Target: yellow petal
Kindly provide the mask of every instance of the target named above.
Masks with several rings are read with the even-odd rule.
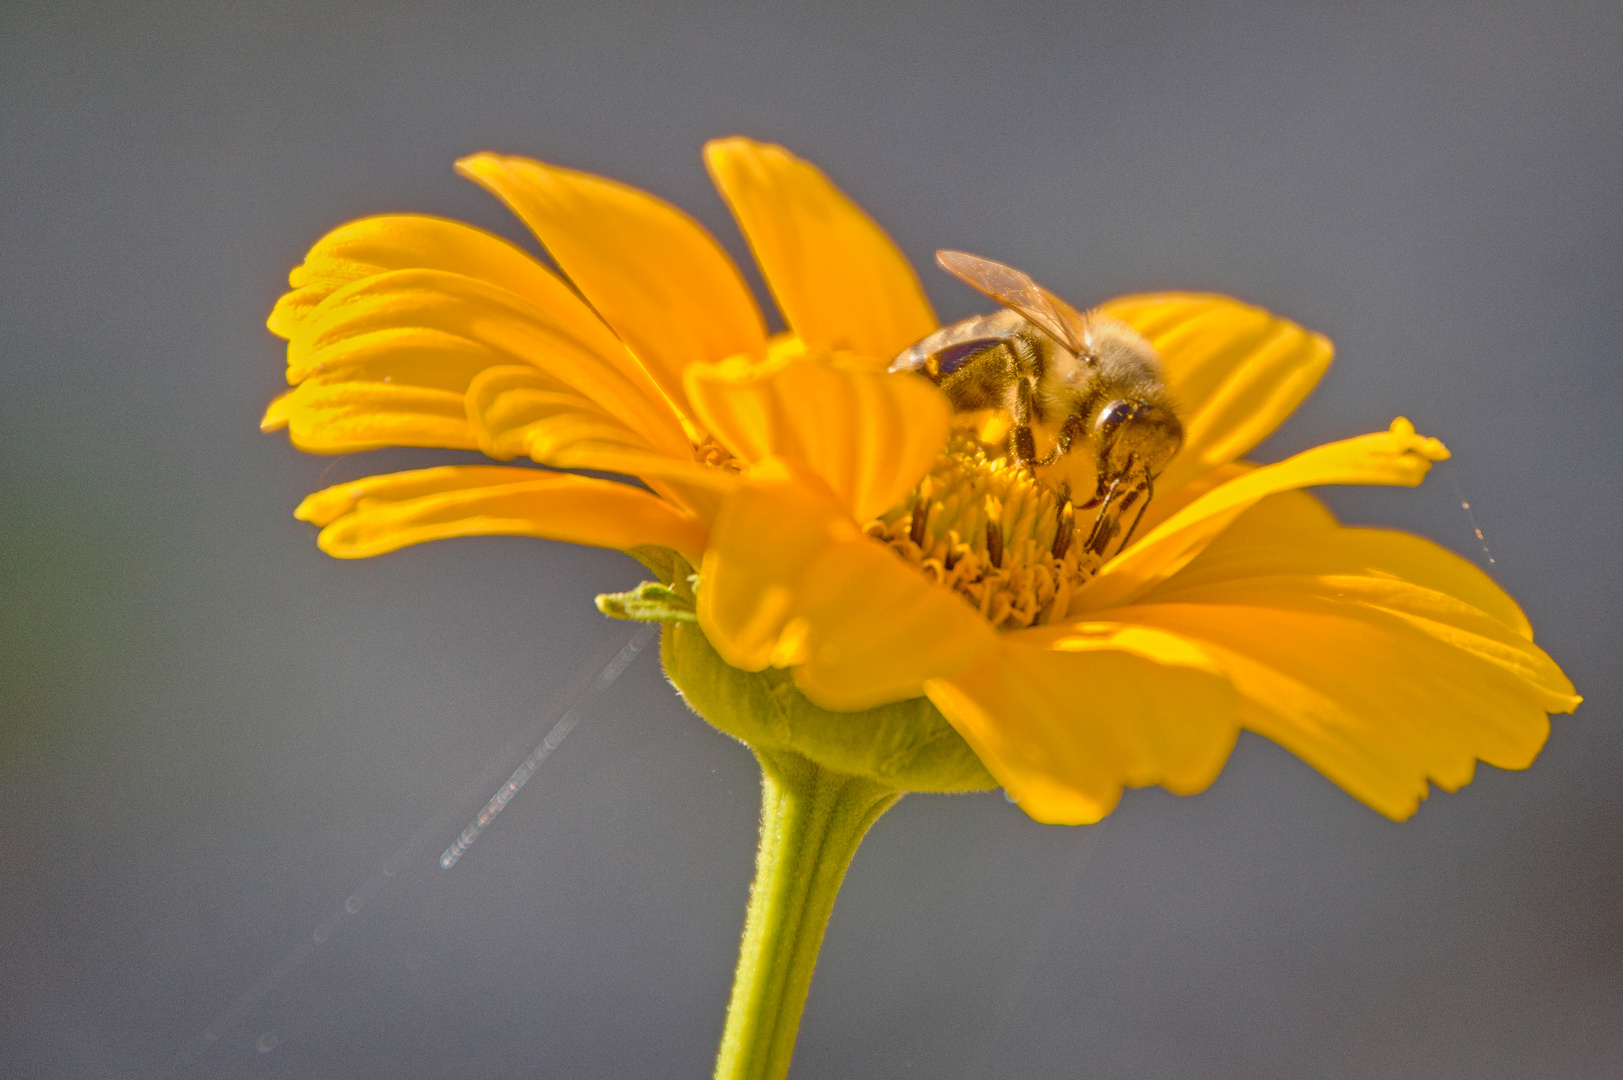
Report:
[[[368,557],[429,540],[476,535],[521,535],[620,549],[642,546],[666,546],[696,560],[704,546],[704,528],[655,496],[628,485],[587,477],[529,469],[494,466],[443,467],[366,478],[322,490],[304,499],[295,516],[324,527],[317,542],[325,553],[344,558]]]
[[[1550,657],[1534,645],[1532,630],[1518,606],[1489,576],[1462,558],[1423,538],[1390,530],[1342,527],[1314,498],[1300,491],[1267,498],[1239,519],[1184,570],[1142,596],[1141,605],[1191,603],[1291,608],[1329,604],[1375,624],[1392,626],[1394,635],[1419,635],[1457,651],[1484,668],[1479,677],[1506,678],[1517,684],[1510,693],[1539,702],[1550,711],[1570,712],[1579,702],[1570,681]]]
[[[261,431],[288,429],[293,446],[308,452],[332,454],[347,453],[392,446],[408,446],[474,450],[477,445],[468,424],[462,394],[442,390],[378,382],[360,381],[332,383],[307,382],[273,401],[261,422]]]
[[[754,672],[770,665],[784,631],[795,615],[796,593],[808,568],[828,546],[863,537],[838,499],[814,478],[797,477],[788,468],[766,467],[728,499],[712,527],[710,544],[704,556],[697,602],[698,620],[707,637],[730,666]]]
[[[525,364],[489,367],[473,380],[466,396],[466,413],[480,450],[501,461],[524,455],[539,463],[565,469],[585,469],[636,476],[662,496],[705,521],[713,515],[717,495],[731,489],[737,478],[736,473],[707,467],[689,457],[674,457],[651,447],[638,434],[546,374]]]
[[[713,526],[702,569],[697,611],[701,627],[727,663],[748,670],[796,664],[796,679],[811,700],[828,709],[853,710],[920,695],[923,679],[961,667],[992,641],[992,629],[958,596],[931,584],[923,575],[882,546],[862,535],[840,501],[816,479],[778,461],[762,465],[724,504]]]
[[[1536,703],[1545,711],[1570,712],[1580,703],[1569,680],[1549,656],[1512,628],[1453,596],[1402,581],[1356,575],[1280,575],[1179,591],[1175,599],[1159,600],[1163,603],[1192,603],[1322,611],[1350,615],[1385,629],[1393,637],[1425,639],[1425,644],[1444,646],[1472,664],[1476,679],[1492,678],[1507,685],[1506,692]]]
[[[1191,589],[1283,574],[1362,576],[1405,582],[1461,600],[1531,640],[1533,631],[1519,606],[1490,576],[1474,564],[1423,538],[1394,530],[1344,527],[1312,493],[1292,490],[1263,499],[1222,532],[1193,562],[1145,596],[1150,601],[1175,598]]]
[[[459,160],[457,169],[498,196],[532,229],[567,276],[637,356],[669,399],[686,414],[681,372],[689,363],[719,360],[735,354],[757,355],[765,350],[765,332],[760,315],[739,272],[717,242],[690,216],[653,196],[614,181],[525,159],[486,153]]]
[[[1418,436],[1408,421],[1398,418],[1390,430],[1316,447],[1276,464],[1254,469],[1215,487],[1168,518],[1112,560],[1072,598],[1071,613],[1121,605],[1181,569],[1238,517],[1264,497],[1288,490],[1328,484],[1373,484],[1413,486],[1422,481],[1433,461],[1446,459],[1447,451],[1438,440]]]
[[[829,546],[811,563],[800,580],[792,608],[797,625],[798,648],[780,661],[798,663],[793,672],[798,686],[811,700],[825,708],[847,712],[920,696],[928,679],[957,671],[985,654],[997,636],[979,612],[955,593],[935,585],[885,547],[863,536]]]
[[[791,330],[815,349],[852,352],[887,364],[900,351],[933,331],[938,324],[914,271],[895,244],[870,217],[815,167],[778,146],[735,137],[711,141],[705,148],[705,160],[714,181],[728,203]]]
[[[339,338],[324,348],[315,362],[295,372],[297,383],[381,382],[445,390],[460,395],[465,393],[472,380],[498,357],[490,349],[467,339],[431,329],[403,326],[364,332],[352,337]]]
[[[624,364],[603,353],[604,341],[575,335],[573,323],[485,281],[442,271],[413,269],[385,272],[347,285],[334,292],[314,311],[289,346],[289,379],[295,382],[351,362],[356,349],[391,350],[403,358],[421,352],[437,355],[454,350],[465,354],[484,353],[487,366],[529,363],[631,427],[651,444],[669,453],[687,455],[691,446],[667,403],[643,387]],[[624,349],[610,338],[607,346],[624,354]]]
[[[390,446],[412,446],[475,449],[476,435],[469,427],[463,398],[473,378],[492,362],[490,351],[464,339],[425,331],[376,331],[344,340],[323,351],[319,369],[272,403],[260,424],[263,432],[289,428],[292,444],[305,451],[320,453],[344,453]]]
[[[946,440],[951,411],[944,397],[924,379],[849,369],[823,359],[790,357],[758,365],[736,361],[691,367],[687,376],[688,395],[704,426],[733,454],[748,464],[774,458],[794,462],[821,479],[859,522],[867,520],[896,504],[925,474]]]
[[[634,431],[558,380],[530,365],[501,365],[488,367],[472,380],[466,396],[466,410],[482,451],[496,460],[509,460],[522,455],[546,464],[556,464],[555,457],[571,445],[584,441],[613,443],[645,451],[651,449]]]
[[[332,231],[317,242],[288,278],[293,290],[281,297],[267,323],[278,336],[291,339],[318,304],[342,285],[389,270],[420,268],[441,270],[483,279],[545,307],[557,298],[561,283],[534,258],[502,239],[463,223],[420,215],[383,215],[352,221]],[[566,303],[562,313],[599,323],[598,333],[609,336],[595,316],[564,289],[573,309]],[[591,331],[583,326],[578,332],[583,336]]]
[[[1328,339],[1257,307],[1213,294],[1164,293],[1123,297],[1103,304],[1101,309],[1131,324],[1150,340],[1163,360],[1166,379],[1185,429],[1185,445],[1161,475],[1157,485],[1170,492],[1214,468],[1239,458],[1275,429],[1313,389],[1328,368],[1334,351]]]
[[[1548,730],[1547,712],[1570,712],[1580,700],[1560,668],[1533,643],[1525,618],[1508,596],[1475,567],[1426,540],[1385,530],[1344,528],[1305,492],[1290,492],[1266,498],[1245,514],[1184,569],[1144,594],[1136,605],[1100,614],[1179,634],[1216,658],[1243,698],[1244,725],[1282,743],[1371,806],[1395,818],[1411,814],[1432,781],[1451,791],[1470,780],[1476,759],[1506,768],[1523,768],[1537,752]]]
[[[1020,632],[1001,636],[980,662],[961,672],[925,682],[926,694],[973,747],[991,772],[1032,818],[1051,824],[1086,824],[1099,821],[1115,807],[1124,786],[1160,784],[1182,795],[1205,789],[1218,774],[1238,734],[1237,698],[1208,657],[1186,643],[1139,627],[1092,624],[1074,631],[1043,636]]]
[[[1507,768],[1524,767],[1541,747],[1548,730],[1549,696],[1478,652],[1375,609],[1312,594],[1304,582],[1295,595],[1255,593],[1248,603],[1157,603],[1119,610],[1113,614],[1197,640],[1218,659],[1243,701],[1244,724],[1290,749],[1368,805],[1396,819],[1409,816],[1426,793],[1428,779],[1451,791],[1469,781],[1477,758]]]

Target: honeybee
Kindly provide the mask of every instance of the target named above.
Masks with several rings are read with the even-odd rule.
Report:
[[[1034,475],[1059,473],[1058,487],[1067,501],[1078,470],[1048,467],[1082,463],[1069,456],[1085,447],[1092,464],[1094,492],[1079,508],[1099,508],[1084,548],[1102,556],[1120,530],[1121,517],[1137,503],[1137,513],[1120,544],[1126,546],[1152,496],[1154,480],[1182,445],[1183,428],[1163,381],[1159,359],[1150,343],[1127,324],[1098,311],[1080,312],[1017,269],[961,251],[937,251],[938,265],[1003,306],[1003,311],[969,318],[940,329],[897,355],[889,371],[918,371],[940,386],[958,413],[992,410],[1008,420],[1006,452]]]

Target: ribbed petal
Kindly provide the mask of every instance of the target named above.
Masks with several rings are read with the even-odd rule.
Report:
[[[285,338],[293,338],[316,307],[341,286],[385,271],[404,269],[436,269],[482,279],[517,294],[544,308],[559,300],[558,317],[580,321],[575,333],[585,341],[593,331],[585,322],[597,323],[596,334],[613,341],[605,326],[535,259],[502,239],[462,223],[421,215],[383,215],[356,220],[333,230],[316,243],[288,279],[293,289],[278,301],[268,322],[270,330]]]
[[[697,560],[706,540],[702,526],[657,497],[629,485],[569,474],[496,466],[444,467],[370,477],[325,489],[308,496],[296,511],[296,517],[324,527],[317,542],[325,553],[342,558],[369,557],[428,540],[477,535],[522,535],[618,549],[649,545],[671,547]]]
[[[713,513],[717,493],[732,489],[737,474],[707,467],[689,457],[670,456],[650,446],[641,436],[543,372],[524,364],[486,368],[473,382],[466,395],[466,412],[480,450],[501,461],[523,456],[554,467],[612,472],[638,477],[662,495],[706,521]]]
[[[944,445],[950,424],[950,409],[944,397],[925,380],[852,369],[824,359],[794,358],[755,364],[738,361],[692,367],[687,374],[688,395],[703,425],[733,454],[749,464],[774,457],[796,463],[822,480],[857,521],[865,521],[896,504],[922,477]]]
[[[1208,294],[1166,293],[1122,297],[1102,305],[1103,310],[1133,325],[1150,340],[1162,357],[1167,381],[1185,428],[1185,446],[1163,473],[1157,485],[1170,492],[1214,468],[1239,458],[1275,429],[1313,389],[1328,368],[1334,351],[1328,339],[1264,310],[1226,297]]]
[[[303,450],[320,453],[343,453],[392,446],[414,446],[475,449],[477,436],[468,426],[463,397],[473,378],[492,362],[491,351],[467,340],[431,331],[403,329],[370,332],[338,342],[322,352],[319,369],[272,403],[260,424],[266,432],[288,428],[293,444]]]
[[[653,406],[655,428],[647,433],[658,440],[667,431],[682,432],[676,418],[660,406],[663,396],[639,363],[596,314],[558,277],[528,254],[501,239],[462,223],[418,215],[390,215],[363,219],[342,226],[320,239],[289,277],[294,290],[281,298],[268,321],[272,331],[291,339],[308,330],[321,304],[339,289],[354,282],[399,270],[428,270],[477,279],[493,290],[512,294],[546,315],[543,322],[619,371]],[[290,383],[305,377],[303,372],[290,372]]]
[[[1331,602],[1258,596],[1244,604],[1158,604],[1120,612],[1204,643],[1217,655],[1244,701],[1244,725],[1279,742],[1367,804],[1395,819],[1410,816],[1426,793],[1428,779],[1451,791],[1469,781],[1477,757],[1510,768],[1526,766],[1548,734],[1547,704],[1515,691],[1515,684],[1465,652],[1422,632],[1407,632],[1399,621]]]
[[[1100,820],[1116,806],[1124,786],[1160,784],[1182,795],[1205,789],[1218,774],[1238,734],[1239,717],[1237,697],[1208,654],[1176,637],[1135,626],[1094,623],[1040,634],[1019,632],[1003,636],[968,669],[924,683],[928,696],[976,751],[993,775],[1034,819],[1052,824],[1089,824]]]
[[[778,146],[735,137],[711,141],[705,148],[705,160],[714,181],[728,203],[791,330],[815,349],[848,351],[875,360],[881,368],[898,352],[933,331],[938,324],[911,265],[884,231],[818,169]]]
[[[1401,418],[1394,421],[1391,430],[1316,447],[1274,465],[1260,467],[1223,483],[1185,506],[1109,562],[1072,598],[1072,614],[1124,604],[1185,566],[1242,513],[1267,496],[1294,489],[1333,484],[1369,484],[1413,486],[1421,482],[1434,461],[1446,459],[1447,451],[1438,440],[1417,436],[1411,424]]]
[[[651,449],[637,433],[598,407],[592,400],[568,388],[562,382],[529,365],[502,365],[486,368],[472,381],[466,396],[466,409],[482,451],[496,460],[509,460],[522,455],[543,463],[553,463],[569,446],[582,441],[605,442],[646,451]]]
[[[765,350],[765,330],[743,278],[721,247],[695,220],[676,208],[644,192],[610,180],[517,157],[480,154],[458,161],[458,170],[495,194],[526,222],[582,294],[625,341],[673,403],[687,412],[681,372],[690,363],[719,360],[735,354],[758,355]]]
[[[713,526],[702,569],[698,609],[700,625],[726,662],[746,670],[795,665],[797,680],[810,698],[828,709],[851,710],[919,695],[924,678],[958,669],[994,640],[990,626],[961,598],[935,586],[890,551],[862,535],[840,500],[814,477],[796,471],[785,462],[767,462],[726,501]]]
[[[1514,603],[1483,574],[1456,556],[1419,538],[1384,530],[1343,528],[1308,495],[1294,491],[1259,502],[1182,571],[1142,597],[1137,605],[1101,614],[1182,635],[1216,658],[1242,697],[1243,724],[1279,742],[1374,808],[1397,819],[1412,814],[1431,782],[1451,791],[1469,781],[1477,759],[1505,768],[1526,767],[1546,739],[1549,712],[1570,712],[1580,700],[1560,668],[1533,643],[1525,619]]]
[[[261,421],[261,430],[268,432],[287,428],[294,447],[311,453],[340,454],[394,446],[476,449],[477,445],[467,422],[463,394],[443,390],[371,381],[344,381],[329,383],[311,380],[274,400]]]
[[[1302,490],[1270,496],[1241,516],[1185,568],[1146,596],[1147,602],[1177,597],[1192,589],[1284,574],[1362,576],[1393,579],[1455,598],[1488,615],[1531,641],[1532,628],[1516,602],[1483,570],[1426,539],[1396,530],[1343,527],[1317,497]]]
[[[324,347],[315,363],[305,362],[295,373],[297,383],[380,382],[445,390],[459,395],[465,392],[472,379],[492,363],[493,351],[472,340],[427,327],[401,326],[370,330],[348,337],[340,336]]]
[[[309,317],[289,346],[289,380],[295,382],[351,364],[356,351],[391,350],[402,363],[456,351],[460,372],[482,355],[485,367],[529,363],[640,434],[650,445],[675,455],[690,456],[690,446],[675,417],[657,393],[639,384],[635,370],[603,350],[625,352],[601,327],[581,338],[574,321],[563,319],[513,293],[482,280],[443,271],[412,269],[384,272],[335,290]]]

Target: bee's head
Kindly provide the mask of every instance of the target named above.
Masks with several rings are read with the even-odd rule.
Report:
[[[1180,448],[1183,440],[1183,428],[1176,415],[1165,405],[1141,401],[1118,399],[1106,403],[1099,411],[1093,423],[1093,442],[1098,451],[1098,471],[1101,483],[1109,483],[1129,472],[1146,470],[1150,478],[1157,476]]]

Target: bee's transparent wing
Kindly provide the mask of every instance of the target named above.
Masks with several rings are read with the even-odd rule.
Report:
[[[936,254],[938,265],[974,288],[1025,318],[1078,355],[1083,354],[1083,316],[1067,302],[1045,289],[1023,272],[998,262],[963,252],[939,249]]]

